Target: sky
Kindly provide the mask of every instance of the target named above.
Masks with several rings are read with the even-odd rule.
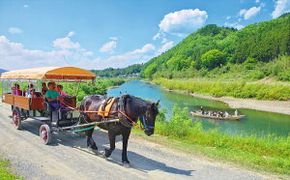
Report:
[[[183,0],[60,0],[0,0],[0,68],[8,70],[48,66],[75,66],[87,69],[121,68],[133,64],[146,62],[152,58],[161,54],[174,46],[188,35],[207,24],[215,24],[240,29],[250,24],[273,19],[290,10],[290,0]]]

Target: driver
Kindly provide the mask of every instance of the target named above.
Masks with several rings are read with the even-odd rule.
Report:
[[[55,89],[56,89],[56,85],[55,82],[49,82],[48,85],[48,90],[46,91],[45,96],[49,104],[52,108],[52,110],[56,110],[60,108],[61,107],[62,107],[60,103],[58,103],[63,101],[63,99],[60,95]]]

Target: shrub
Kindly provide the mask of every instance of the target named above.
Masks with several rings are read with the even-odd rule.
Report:
[[[202,66],[210,70],[223,64],[226,62],[226,54],[219,50],[215,49],[208,51],[201,56]]]
[[[173,137],[177,137],[179,138],[188,136],[190,134],[190,130],[192,125],[192,121],[188,115],[188,109],[186,108],[182,109],[177,107],[178,106],[174,106],[173,110],[173,114],[170,120],[168,121],[161,121],[160,126],[159,124],[160,127],[156,129],[158,133],[164,135]]]

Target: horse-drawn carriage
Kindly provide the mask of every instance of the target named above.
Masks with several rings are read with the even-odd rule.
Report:
[[[95,80],[96,75],[86,70],[78,68],[72,67],[64,67],[60,68],[56,67],[46,67],[42,68],[38,68],[28,69],[6,72],[1,75],[1,79],[3,83],[2,88],[2,102],[6,103],[11,105],[12,113],[12,121],[16,129],[22,129],[22,121],[23,121],[29,118],[43,122],[39,129],[39,134],[45,144],[49,144],[51,141],[53,132],[56,131],[66,130],[74,128],[79,120],[79,113],[72,108],[76,108],[76,96],[65,96],[63,102],[72,109],[68,110],[57,110],[53,111],[46,100],[44,94],[41,94],[40,89],[35,92],[36,96],[30,97],[20,94],[14,94],[11,89],[11,84],[16,83],[32,83],[39,84],[39,82],[52,81],[62,82],[66,81],[79,83],[85,80]],[[54,125],[53,124],[53,118],[57,118]]]
[[[125,95],[114,98],[109,98],[99,95],[86,96],[81,103],[80,107],[77,107],[76,100],[76,96],[65,96],[61,102],[64,108],[55,109],[51,108],[49,103],[43,94],[36,92],[37,96],[22,96],[18,93],[14,94],[11,90],[11,84],[18,82],[34,83],[39,84],[46,81],[63,82],[74,82],[79,83],[83,81],[90,80],[94,81],[97,76],[93,73],[86,70],[74,67],[46,67],[44,68],[38,68],[28,69],[6,72],[1,75],[2,85],[2,102],[6,103],[11,105],[12,113],[12,121],[16,129],[21,129],[23,121],[29,118],[43,122],[39,129],[39,134],[45,145],[51,143],[53,135],[59,131],[72,130],[80,128],[86,131],[87,139],[87,146],[94,150],[98,150],[92,136],[94,128],[97,125],[106,130],[108,130],[108,134],[110,142],[110,149],[106,149],[105,157],[110,156],[115,147],[115,138],[118,134],[123,136],[123,146],[122,161],[128,163],[127,154],[127,144],[131,129],[137,122],[139,118],[146,134],[151,136],[154,132],[155,119],[158,113],[158,102],[154,103],[129,95]]]

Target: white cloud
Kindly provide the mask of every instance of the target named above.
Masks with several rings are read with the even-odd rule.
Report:
[[[256,3],[260,3],[260,0],[255,0]]]
[[[136,55],[134,54],[139,54],[148,53],[146,52],[151,51],[155,49],[155,46],[151,44],[147,43],[149,44],[145,44],[141,49],[137,49],[133,51],[129,52],[129,54]]]
[[[174,42],[172,41],[170,41],[165,43],[160,47],[162,48],[158,49],[157,54],[155,55],[159,55],[165,52],[174,46]]]
[[[51,51],[31,50],[25,49],[21,43],[16,43],[9,40],[4,36],[0,36],[0,54],[1,58],[0,60],[1,68],[3,68],[9,70],[24,68],[27,68],[43,66],[63,66],[68,65],[65,60],[64,57],[73,55],[69,51],[65,50]]]
[[[34,50],[27,49],[20,43],[16,43],[11,41],[4,36],[0,36],[0,63],[1,67],[8,70],[28,68],[44,66],[77,66],[84,62],[91,62],[93,53],[83,48],[73,49],[68,49],[64,48],[51,50],[52,51]],[[94,68],[87,66],[85,64],[81,67],[86,68]]]
[[[59,38],[53,41],[53,47],[63,49],[78,49],[80,48],[80,44],[77,42],[73,42],[70,38],[76,34],[72,31],[68,33],[66,37],[62,38]]]
[[[132,64],[144,62],[150,59],[154,56],[155,49],[154,45],[150,44],[146,44],[142,47],[125,53],[124,54],[116,55],[105,58],[93,57],[93,53],[81,47],[77,49],[65,48],[59,48],[51,50],[52,51],[34,50],[27,49],[20,43],[12,42],[4,36],[0,36],[0,64],[2,68],[9,70],[28,68],[44,66],[76,66],[88,69],[101,69],[109,67],[125,67]]]
[[[30,6],[26,4],[22,7],[27,8]]]
[[[67,37],[71,37],[75,35],[75,32],[74,31],[70,31],[67,35]]]
[[[155,40],[160,39],[162,35],[161,34],[160,32],[159,32],[155,34],[152,39]]]
[[[111,37],[108,39],[116,41],[118,40],[118,37]]]
[[[158,32],[158,33],[154,35],[152,39],[155,40],[159,40],[160,39],[161,40],[161,44],[164,44],[168,42],[169,41],[166,37],[166,34],[163,32],[162,31]]]
[[[89,62],[82,62],[84,63],[88,66],[94,67],[98,69],[102,69],[110,67],[120,68],[128,66],[133,64],[146,62],[147,61],[153,57],[154,57],[155,53],[154,55],[155,46],[151,44],[146,44],[141,48],[137,49],[118,55],[111,56],[109,57],[104,59],[100,58],[96,58],[96,59]]]
[[[226,16],[226,20],[232,19],[231,18],[231,16]]]
[[[275,18],[276,18],[283,14],[283,13],[290,12],[290,0],[276,0],[275,3],[275,7],[273,12],[272,13],[272,17]]]
[[[107,42],[104,44],[102,46],[99,50],[100,52],[113,53],[117,46],[117,38],[115,37],[111,37],[109,42]]]
[[[168,14],[166,14],[159,24],[160,31],[161,31],[172,34],[182,36],[191,33],[197,29],[203,26],[208,17],[207,13],[206,11],[202,11],[198,9],[184,9],[184,10],[172,12]]]
[[[21,34],[23,32],[20,28],[16,27],[10,27],[8,30],[9,33],[14,34]]]
[[[245,27],[237,22],[229,23],[231,22],[225,22],[224,25],[228,27],[232,27],[238,29],[239,30]]]
[[[255,7],[252,7],[248,9],[241,9],[239,13],[240,17],[241,16],[246,20],[247,20],[255,16],[256,16],[256,14],[260,12],[261,8],[261,6],[257,7],[253,6]]]

